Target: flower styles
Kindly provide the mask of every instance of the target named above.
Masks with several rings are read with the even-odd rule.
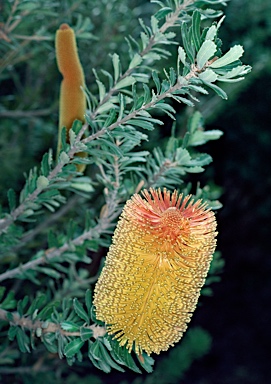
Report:
[[[194,201],[188,196],[178,195],[177,191],[171,193],[165,189],[161,190],[150,189],[142,191],[142,196],[136,194],[126,203],[114,234],[113,241],[108,253],[104,267],[95,288],[94,302],[97,319],[104,321],[107,326],[108,333],[115,335],[121,345],[127,347],[130,352],[134,346],[136,354],[140,354],[145,351],[149,354],[153,352],[158,353],[166,350],[180,340],[195,309],[201,289],[205,281],[216,245],[216,222],[214,214],[201,200]]]
[[[58,148],[57,152],[59,153],[61,149],[61,132],[63,127],[66,127],[67,135],[75,119],[79,120],[83,122],[85,121],[84,115],[86,110],[86,98],[82,88],[85,84],[84,72],[83,71],[78,54],[75,35],[73,29],[67,24],[62,24],[56,33],[56,39],[55,43],[56,47],[56,57],[59,70],[63,76],[63,78],[60,89],[59,125]],[[83,171],[86,165],[80,164],[77,167],[79,171]],[[79,153],[80,157],[85,157],[85,153]]]

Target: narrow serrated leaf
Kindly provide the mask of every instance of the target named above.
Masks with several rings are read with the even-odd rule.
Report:
[[[180,46],[178,49],[178,57],[181,62],[185,65],[186,63],[186,54],[184,49]]]
[[[141,64],[142,60],[142,57],[137,53],[136,53],[131,61],[129,65],[129,69],[132,69],[136,67]]]
[[[204,84],[214,90],[222,99],[226,99],[228,98],[226,92],[219,87],[214,84],[211,83],[206,81],[203,81]]]
[[[212,25],[208,30],[205,37],[205,40],[214,40],[215,37],[217,32],[217,27],[214,25]]]
[[[48,152],[44,154],[42,159],[41,166],[41,171],[44,176],[47,177],[50,171],[49,160],[49,154]]]
[[[106,89],[104,85],[101,81],[96,79],[96,82],[98,86],[99,90],[99,98],[100,102],[103,100],[106,93]]]
[[[80,330],[80,336],[83,342],[84,341],[85,341],[89,339],[93,336],[93,332],[92,329],[85,327],[81,327]]]
[[[16,205],[16,196],[15,191],[11,188],[10,188],[7,193],[8,200],[10,212],[11,212],[15,209]]]
[[[211,83],[215,82],[218,78],[218,76],[214,71],[209,68],[206,69],[206,70],[198,75],[199,79],[203,80],[203,81]]]
[[[117,108],[116,107],[114,103],[113,105],[113,103],[109,101],[105,103],[100,105],[97,109],[96,113],[101,114],[109,110]]]
[[[78,300],[76,297],[73,301],[73,306],[75,311],[77,315],[87,323],[89,323],[89,317],[84,309],[82,305]]]
[[[118,82],[117,83],[115,86],[115,89],[119,89],[127,87],[133,85],[136,81],[134,77],[132,76],[128,76],[124,78]]]
[[[193,13],[192,18],[192,36],[196,50],[197,51],[199,50],[201,45],[200,30],[200,26],[201,16],[199,11],[197,10],[196,9]]]
[[[206,63],[215,53],[217,49],[216,45],[213,41],[209,40],[205,40],[201,46],[197,54],[197,67],[200,69],[202,69]]]
[[[119,371],[124,372],[124,369],[121,367],[115,362],[113,360],[110,356],[104,345],[100,343],[100,350],[101,356],[103,360],[104,361],[110,366],[115,369]]]
[[[115,53],[114,53],[112,57],[112,60],[114,72],[114,77],[115,83],[116,83],[119,77],[120,73],[120,62],[119,55]]]
[[[72,357],[77,353],[78,353],[84,344],[84,341],[83,341],[78,338],[76,338],[68,343],[64,348],[64,354],[67,358],[71,358]]]
[[[193,50],[191,46],[191,42],[189,37],[187,25],[184,22],[181,27],[182,37],[184,48],[190,62],[190,63],[194,63],[194,54]]]
[[[157,73],[158,72],[154,71],[152,73],[152,77],[154,81],[155,85],[157,89],[157,94],[161,93],[160,92],[161,87],[161,83]]]
[[[243,47],[240,45],[236,45],[233,47],[225,54],[220,58],[213,62],[210,66],[212,68],[219,68],[229,64],[237,60],[243,55],[244,51]]]
[[[81,326],[79,326],[73,322],[69,321],[65,321],[61,323],[60,324],[61,328],[66,331],[71,332],[75,332],[79,331],[80,327]]]

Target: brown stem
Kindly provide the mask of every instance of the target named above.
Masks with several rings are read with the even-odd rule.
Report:
[[[15,312],[12,313],[2,309],[0,309],[0,320],[8,321],[11,325],[18,326],[25,328],[31,331],[35,331],[40,328],[42,334],[59,332],[62,336],[76,337],[80,336],[80,332],[71,332],[63,330],[60,325],[52,322],[44,322],[40,320],[34,321],[28,317],[21,317]],[[94,324],[84,327],[93,331],[93,337],[96,339],[105,335],[106,331],[105,327],[100,326]],[[12,321],[8,320],[11,313],[12,315]]]

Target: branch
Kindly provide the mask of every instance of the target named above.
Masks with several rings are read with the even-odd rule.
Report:
[[[17,275],[25,271],[34,269],[37,266],[49,263],[51,261],[55,258],[61,256],[64,252],[68,251],[71,247],[76,246],[83,244],[85,240],[89,240],[98,235],[105,232],[110,223],[109,221],[105,223],[106,219],[102,218],[99,224],[93,228],[79,236],[70,242],[65,243],[64,245],[59,248],[51,248],[45,251],[44,252],[44,256],[38,258],[30,261],[16,268],[7,271],[0,275],[0,282],[9,279],[13,278]]]
[[[176,84],[163,93],[159,95],[148,103],[142,105],[139,109],[135,110],[119,120],[105,128],[103,128],[99,131],[96,132],[82,140],[81,142],[85,144],[94,140],[100,137],[110,131],[126,123],[130,120],[138,116],[142,111],[150,109],[155,108],[156,104],[166,98],[171,94],[179,90],[184,86],[187,86],[187,84],[181,84],[178,79]],[[183,78],[187,81],[193,77],[195,77],[197,72],[197,66],[191,68],[191,71]]]
[[[52,113],[52,108],[44,108],[46,109],[34,110],[25,111],[23,110],[20,111],[16,110],[6,110],[0,111],[0,117],[14,118],[17,119],[17,118],[30,117],[44,116],[48,115]]]
[[[78,203],[79,197],[80,196],[76,195],[72,197],[71,197],[64,206],[63,206],[57,211],[51,215],[44,221],[43,221],[36,227],[32,230],[28,232],[20,239],[20,243],[16,245],[12,248],[11,247],[12,251],[17,251],[34,238],[38,234],[48,227],[63,216],[68,212]]]
[[[17,275],[25,271],[34,269],[37,266],[45,264],[62,255],[62,254],[75,246],[82,245],[84,241],[96,238],[102,234],[104,234],[112,224],[112,221],[120,214],[116,209],[118,204],[117,197],[118,182],[116,182],[116,187],[113,191],[113,193],[107,196],[106,201],[106,209],[101,216],[98,223],[95,227],[90,229],[74,239],[66,243],[59,248],[51,248],[44,251],[44,256],[38,258],[30,261],[16,268],[7,271],[0,275],[0,282],[4,281],[4,280],[13,278]]]
[[[85,144],[94,140],[102,136],[108,132],[116,128],[121,125],[123,125],[141,113],[142,111],[154,108],[157,103],[176,91],[181,89],[184,85],[178,80],[176,84],[163,93],[159,95],[148,103],[135,110],[106,128],[103,128],[95,133],[81,140],[84,133],[87,128],[87,124],[84,125],[78,135],[73,145],[70,149],[68,153],[69,158],[72,159],[77,150],[77,146],[79,142]],[[9,216],[5,218],[0,220],[0,234],[5,231],[7,227],[19,217],[24,211],[28,202],[34,202],[38,196],[45,189],[41,188],[36,188],[36,190],[27,197]],[[47,178],[49,182],[53,180],[62,170],[65,164],[60,162],[56,166],[50,173]],[[196,76],[197,72],[197,67],[192,65],[191,71],[185,76],[185,80],[189,81],[188,80]]]
[[[44,322],[40,320],[34,321],[28,317],[21,317],[16,313],[12,313],[2,309],[0,309],[0,320],[6,321],[15,326],[19,326],[27,329],[31,331],[35,331],[40,328],[42,334],[59,332],[61,335],[71,337],[77,337],[81,335],[80,332],[71,332],[63,330],[60,325],[52,322]],[[105,327],[100,326],[94,324],[85,327],[93,331],[93,337],[96,339],[106,334],[106,330]],[[10,321],[10,315],[12,315],[12,321]]]

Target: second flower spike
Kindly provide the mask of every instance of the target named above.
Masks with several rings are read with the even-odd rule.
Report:
[[[63,76],[63,78],[60,89],[59,125],[58,146],[58,155],[61,149],[61,132],[64,126],[67,131],[67,143],[68,141],[68,133],[71,128],[74,121],[77,120],[84,122],[85,120],[84,116],[86,112],[86,98],[82,89],[85,85],[84,73],[78,55],[75,35],[73,29],[67,24],[62,24],[56,33],[56,57],[59,70]],[[86,165],[80,164],[76,168],[82,172]],[[81,152],[80,156],[85,157]]]

